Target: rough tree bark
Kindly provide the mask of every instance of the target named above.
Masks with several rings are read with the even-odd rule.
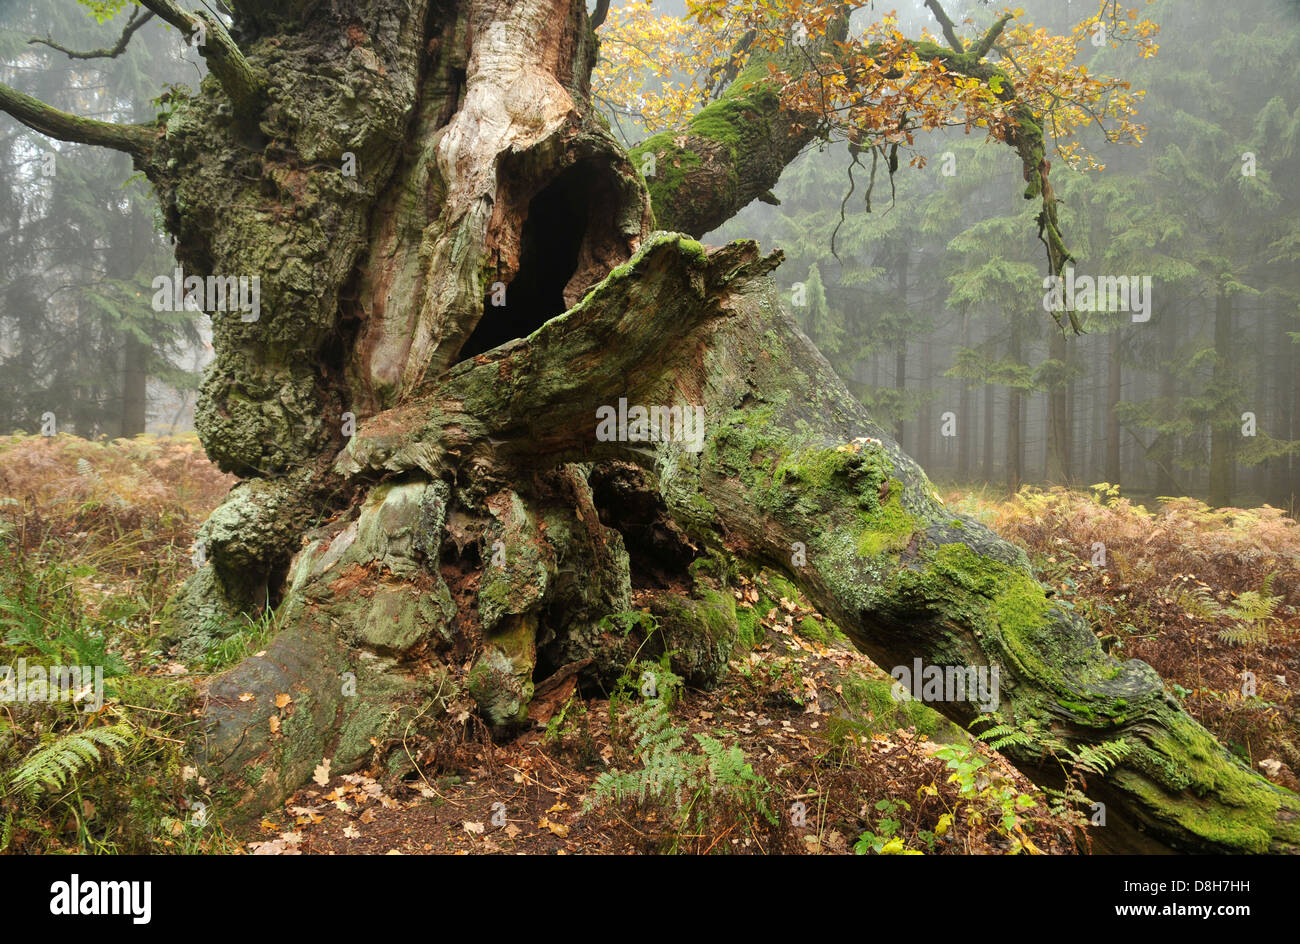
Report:
[[[879,664],[999,666],[1002,682],[997,719],[1022,731],[1010,759],[1042,783],[1057,784],[1067,750],[1123,740],[1122,759],[1088,788],[1111,809],[1097,840],[1110,848],[1293,852],[1300,843],[1300,799],[1245,769],[1184,713],[1145,663],[1111,659],[1087,626],[1036,583],[1024,555],[977,523],[946,512],[924,474],[868,416],[782,309],[767,273],[781,261],[744,242],[713,250],[654,224],[698,235],[767,190],[805,141],[765,87],[739,85],[678,136],[654,139],[628,157],[591,108],[588,82],[597,47],[582,0],[268,0],[244,6],[230,34],[208,19],[210,76],[198,97],[175,99],[157,126],[116,127],[60,114],[0,86],[0,107],[49,135],[127,150],[155,185],[187,274],[261,277],[261,319],[214,312],[215,361],[205,379],[196,423],[211,458],[243,479],[201,530],[208,559],[169,608],[168,623],[189,653],[231,630],[241,612],[270,602],[279,632],[265,650],[209,683],[203,756],[219,786],[249,812],[283,799],[326,757],[338,772],[385,760],[400,768],[406,736],[472,710],[498,726],[524,718],[535,681],[557,670],[616,675],[627,655],[609,617],[629,611],[632,556],[694,559],[691,594],[665,594],[663,630],[691,677],[706,682],[724,666],[736,619],[724,573],[708,556],[780,567]],[[673,441],[607,442],[597,436],[596,410],[619,403],[705,409],[701,450]],[[1041,135],[1028,117],[1015,146],[1025,160],[1028,198],[1044,195]],[[991,77],[984,42],[969,49],[929,49],[970,74]],[[184,30],[195,26],[170,0],[149,0],[147,9]],[[958,723],[973,721],[975,707],[961,701],[935,704]],[[649,189],[639,174],[646,153],[657,154]],[[793,544],[807,546],[805,565],[792,564]]]

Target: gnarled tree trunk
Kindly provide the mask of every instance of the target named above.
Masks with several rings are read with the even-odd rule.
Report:
[[[609,619],[630,609],[632,557],[690,557],[692,547],[780,567],[880,665],[998,666],[1002,696],[994,717],[1022,733],[1007,755],[1039,782],[1056,783],[1067,750],[1122,740],[1118,765],[1088,786],[1110,809],[1098,841],[1112,848],[1293,852],[1300,843],[1300,800],[1245,769],[1183,712],[1148,665],[1111,659],[1081,620],[1047,597],[1022,553],[975,522],[947,513],[923,473],[868,416],[782,309],[767,273],[780,262],[743,242],[712,250],[681,234],[655,233],[655,220],[697,236],[770,188],[811,132],[792,129],[769,88],[740,86],[679,135],[654,138],[628,158],[591,107],[588,84],[597,46],[582,0],[266,0],[242,7],[232,36],[208,18],[210,77],[200,97],[175,100],[159,128],[117,128],[56,115],[6,91],[0,106],[50,134],[128,150],[156,186],[186,274],[260,277],[260,318],[214,312],[216,359],[205,380],[196,423],[211,458],[244,478],[201,530],[207,560],[169,609],[169,622],[190,652],[228,631],[239,613],[268,602],[277,609],[275,641],[210,684],[204,758],[249,811],[283,799],[326,757],[335,771],[357,768],[439,714],[475,710],[496,725],[524,718],[535,680],[559,668],[615,674],[626,655]],[[722,577],[697,570],[695,592],[664,607],[711,629],[688,639],[689,671],[706,680],[724,661],[735,616]],[[603,433],[597,411],[620,404],[704,411],[699,441]],[[1029,197],[1042,193],[1041,146],[1027,131],[1014,145],[1028,155]],[[187,32],[196,25],[169,0],[144,4]],[[935,705],[956,722],[970,723],[977,708],[960,700]],[[292,694],[294,711],[273,731],[278,694]],[[651,152],[658,170],[648,188],[638,172]],[[967,69],[992,74],[967,52]]]

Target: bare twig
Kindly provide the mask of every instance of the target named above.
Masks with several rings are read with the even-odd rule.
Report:
[[[964,52],[964,46],[956,31],[955,25],[949,16],[942,8],[937,0],[925,0],[924,4],[931,12],[939,23],[946,39],[954,51],[960,54]]]
[[[113,46],[83,52],[70,49],[53,41],[48,35],[46,39],[34,38],[28,39],[28,44],[38,44],[47,46],[74,59],[115,58],[120,56],[126,49],[134,33],[151,20],[155,15],[153,11],[145,11],[142,17],[140,8],[136,6],[133,10],[117,43]]]

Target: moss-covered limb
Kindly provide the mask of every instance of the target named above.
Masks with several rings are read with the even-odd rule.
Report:
[[[180,30],[188,42],[202,29],[204,40],[199,51],[230,100],[236,116],[250,123],[255,121],[265,101],[263,85],[238,46],[219,20],[205,12],[187,13],[172,0],[139,0],[140,4],[165,21]]]
[[[768,198],[786,166],[824,130],[829,116],[791,111],[781,105],[781,81],[769,77],[767,66],[772,57],[759,56],[743,70],[719,100],[705,107],[682,127],[657,134],[631,150],[632,161],[646,178],[658,227],[700,236],[720,225],[751,201]],[[1038,232],[1047,252],[1050,272],[1059,274],[1071,257],[1060,228],[1040,117],[1017,98],[1014,80],[1003,68],[985,59],[1014,15],[1006,12],[967,48],[957,36],[953,24],[936,1],[927,4],[939,20],[950,45],[946,47],[930,41],[914,41],[909,46],[925,61],[939,60],[951,72],[978,80],[998,90],[996,95],[1007,104],[1012,123],[1006,140],[1021,160],[1025,182],[1024,198],[1042,201]],[[815,67],[823,55],[877,55],[885,50],[877,43],[858,50],[824,40],[805,49],[776,58],[778,67],[792,73]],[[844,39],[843,24],[833,25],[828,40]],[[874,96],[874,89],[861,89],[863,96]]]
[[[200,21],[209,39],[200,48],[200,52],[230,100],[236,118],[251,127],[256,121],[266,100],[264,85],[220,21],[208,13],[196,12],[193,19]]]
[[[792,46],[780,52],[755,54],[722,95],[679,128],[658,134],[630,150],[632,164],[645,176],[658,228],[700,236],[722,224],[755,199],[768,199],[786,166],[798,156],[802,149],[824,132],[827,116],[811,112],[794,112],[781,105],[781,81],[770,76],[769,64],[784,72],[797,73],[823,61],[847,35],[847,17],[830,23],[824,36],[804,46]]]
[[[924,4],[939,23],[945,38],[956,53],[964,53],[964,45],[957,33],[955,24],[937,0],[925,0]]]
[[[801,116],[806,124],[800,126],[796,116],[782,110],[778,83],[747,69],[721,99],[705,107],[683,129],[657,134],[631,150],[632,163],[644,173],[658,227],[700,236],[720,225],[749,203],[772,190],[785,168],[815,136],[816,123],[811,116]]]
[[[138,159],[144,159],[150,154],[159,134],[158,129],[144,125],[118,124],[83,118],[62,111],[0,83],[0,109],[34,130],[58,140],[104,147],[125,152]]]
[[[999,16],[984,34],[971,47],[968,53],[977,58],[983,58],[993,48],[1005,27],[1016,15],[1008,12]]]
[[[1145,846],[1216,852],[1300,851],[1300,798],[1271,784],[1241,764],[1178,707],[1153,669],[1137,660],[1120,663],[1104,652],[1089,627],[1036,583],[1024,554],[977,523],[947,513],[925,476],[870,419],[782,312],[772,289],[752,280],[739,286],[730,306],[736,316],[707,326],[704,399],[710,406],[708,439],[701,454],[659,449],[658,467],[668,505],[699,537],[777,564],[882,667],[924,665],[998,668],[1001,683],[996,705],[965,699],[939,701],[933,706],[961,725],[988,711],[1020,732],[1024,743],[1006,748],[1013,761],[1041,782],[1052,784],[1081,752],[1118,742],[1118,763],[1104,776],[1086,777],[1110,805],[1108,820],[1119,828],[1096,831],[1102,848]],[[701,515],[700,494],[710,512]]]

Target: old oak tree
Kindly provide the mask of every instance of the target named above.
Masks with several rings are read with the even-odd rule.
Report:
[[[1151,49],[1151,27],[1107,2],[1067,37],[1019,25],[1010,11],[976,30],[926,2],[943,39],[903,37],[887,17],[860,36],[848,28],[853,4],[692,0],[702,79],[679,94],[710,99],[694,116],[627,151],[593,105],[592,77],[609,2],[554,0],[235,0],[227,20],[165,0],[107,2],[100,12],[132,8],[118,51],[145,19],[157,18],[197,44],[211,72],[196,96],[174,93],[154,123],[124,126],[71,115],[0,85],[0,109],[53,138],[126,151],[153,184],[186,274],[260,278],[259,318],[212,313],[216,358],[206,374],[196,424],[210,458],[242,479],[200,531],[207,558],[169,608],[168,629],[184,646],[200,646],[242,612],[273,605],[279,632],[265,650],[210,682],[201,757],[249,812],[282,800],[327,756],[336,771],[355,769],[420,725],[471,709],[498,726],[524,717],[535,679],[575,665],[590,677],[617,675],[627,654],[608,617],[626,611],[638,557],[677,567],[693,589],[680,606],[711,653],[690,666],[704,682],[724,659],[736,621],[724,562],[779,567],[877,663],[999,667],[1001,699],[990,720],[1021,732],[1003,752],[1039,783],[1059,783],[1063,758],[1088,746],[1123,744],[1105,777],[1089,777],[1088,794],[1110,810],[1095,840],[1114,850],[1295,851],[1300,844],[1300,798],[1249,771],[1184,712],[1149,665],[1108,656],[1089,627],[1036,582],[1024,553],[975,522],[947,512],[925,475],[871,419],[785,312],[768,275],[781,261],[748,242],[706,248],[697,239],[773,188],[784,167],[813,141],[847,139],[852,156],[892,174],[915,132],[957,123],[1004,141],[1018,155],[1051,275],[1070,259],[1052,191],[1045,135],[1067,142],[1076,126],[1100,122],[1116,140],[1137,135],[1128,87],[1073,66],[1077,45],[1103,30]],[[704,409],[700,442],[597,436],[597,411],[620,403]],[[277,693],[292,692],[297,709],[274,736],[268,722]],[[958,700],[935,706],[964,726],[977,717],[976,705]],[[1057,159],[1087,159],[1061,142]]]

